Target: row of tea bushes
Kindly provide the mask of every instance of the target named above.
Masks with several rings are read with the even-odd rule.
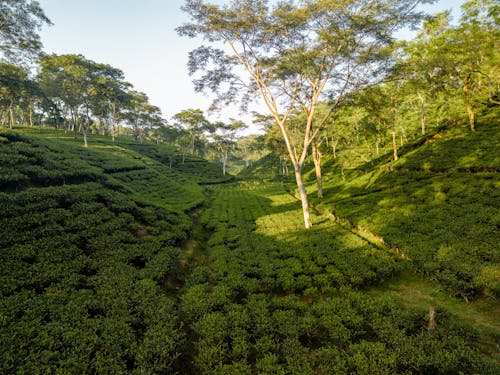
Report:
[[[0,140],[0,329],[0,373],[36,374],[43,373],[171,373],[184,346],[185,339],[174,294],[166,281],[176,270],[180,246],[187,238],[191,229],[191,222],[184,212],[201,202],[203,195],[202,189],[187,176],[175,170],[163,175],[168,167],[123,145],[114,145],[100,142],[86,149],[68,139],[49,139],[39,134],[2,132]],[[154,188],[150,195],[146,187],[150,182]]]
[[[363,292],[363,288],[389,279],[405,267],[391,255],[373,247],[322,217],[315,217],[314,230],[303,230],[300,218],[300,204],[278,187],[248,191],[235,186],[215,190],[213,202],[201,220],[213,232],[207,244],[209,260],[193,268],[182,295],[181,309],[191,332],[194,351],[191,356],[194,372],[212,374],[305,374],[320,373],[343,374],[362,373],[379,374],[446,373],[495,374],[499,367],[475,348],[474,343],[479,334],[469,328],[455,324],[453,318],[445,311],[438,308],[436,313],[437,329],[429,330],[429,311],[420,308],[404,309],[389,297],[374,297]]]

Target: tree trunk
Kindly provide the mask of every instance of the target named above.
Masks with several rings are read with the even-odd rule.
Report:
[[[464,98],[466,105],[466,110],[468,114],[469,120],[470,129],[471,131],[475,131],[475,116],[473,108],[470,102],[469,93],[469,83],[471,79],[471,74],[469,73],[467,77],[464,80],[464,84],[463,88],[464,94]]]
[[[87,148],[88,148],[87,137],[85,126],[82,126],[82,129],[84,141],[84,147]]]
[[[338,141],[339,143],[338,139],[335,139],[333,135],[332,135],[331,139],[333,155],[334,159],[338,158],[337,157],[336,152]]]
[[[19,122],[21,126],[25,126],[26,125],[25,112],[23,109],[19,109],[18,112]]]
[[[194,155],[195,149],[195,137],[196,136],[192,135],[190,145],[190,152],[193,156]]]
[[[322,174],[321,166],[322,156],[321,151],[318,149],[317,145],[313,144],[312,147],[312,154],[314,163],[317,182],[317,193],[319,198],[323,198]]]
[[[10,114],[9,121],[9,128],[11,129],[13,128],[14,118],[12,106],[12,102],[9,108],[9,116]]]
[[[426,108],[425,95],[421,93],[416,94],[418,95],[420,101],[421,107],[421,134],[424,135],[426,134]]]
[[[30,103],[29,108],[29,123],[30,127],[33,127],[33,103]]]
[[[471,105],[467,105],[467,113],[468,113],[470,129],[471,131],[475,131],[475,116],[474,111]]]
[[[74,139],[76,142],[77,138],[77,130],[78,132],[77,125],[77,113],[76,115],[75,110],[72,109],[71,112],[72,119],[72,123],[74,135]]]
[[[395,126],[394,121],[391,126],[392,139],[393,149],[393,157],[394,161],[398,160],[397,146],[396,135]]]
[[[223,174],[225,177],[226,173],[226,168],[228,156],[228,152],[226,150],[223,154]]]
[[[312,224],[310,219],[309,206],[307,194],[306,189],[304,185],[301,173],[301,167],[298,165],[294,165],[295,175],[297,185],[299,193],[300,198],[302,205],[304,221],[305,228],[307,229],[311,228]]]

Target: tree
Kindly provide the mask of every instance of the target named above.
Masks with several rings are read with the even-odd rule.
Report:
[[[361,96],[360,100],[366,112],[367,117],[366,121],[373,123],[376,129],[390,130],[392,142],[393,156],[393,160],[398,160],[398,153],[396,133],[396,128],[399,121],[399,109],[402,100],[401,89],[401,82],[395,81],[373,87],[364,91]]]
[[[122,117],[124,109],[127,105],[130,98],[127,92],[133,86],[123,80],[124,75],[121,70],[106,64],[96,64],[96,68],[100,71],[95,80],[92,92],[92,111],[94,115],[98,117],[101,128],[103,134],[106,127],[110,129],[113,143],[116,135],[116,130]]]
[[[86,139],[86,126],[80,122],[83,108],[88,101],[87,99],[90,80],[90,68],[91,62],[87,60],[81,55],[59,55],[54,54],[45,56],[40,59],[40,64],[41,68],[39,77],[43,90],[49,97],[53,98],[67,108],[70,115],[72,128],[75,140],[80,126],[83,132],[85,145],[87,144]]]
[[[7,60],[18,61],[32,57],[40,52],[42,45],[37,31],[45,24],[51,26],[51,22],[46,16],[40,6],[38,1],[28,0],[2,0],[0,3],[0,51]]]
[[[146,123],[152,123],[159,114],[159,109],[149,104],[144,94],[126,91],[131,85],[123,81],[123,74],[120,70],[105,64],[100,64],[88,59],[81,55],[57,55],[53,54],[40,58],[40,65],[39,82],[45,93],[55,104],[60,105],[70,116],[72,129],[76,140],[78,131],[82,130],[85,147],[87,147],[87,131],[96,118],[105,123],[104,117],[110,117],[113,129],[119,120],[126,105],[128,105],[129,120],[133,122],[135,131]]]
[[[500,36],[498,6],[494,0],[472,0],[463,4],[461,21],[458,26],[452,26],[448,12],[438,14],[426,23],[422,32],[416,39],[408,45],[406,63],[414,68],[413,78],[420,78],[419,83],[425,82],[424,88],[430,86],[430,92],[446,92],[446,102],[456,98],[461,104],[463,111],[467,114],[470,131],[475,131],[476,114],[478,109],[486,103],[498,105],[494,98],[500,81],[500,54],[498,53]],[[420,93],[422,105],[422,123],[425,124],[425,97],[421,88]]]
[[[204,115],[202,110],[198,109],[188,109],[180,112],[174,115],[172,119],[174,120],[174,125],[186,131],[189,135],[189,152],[194,155],[195,152],[195,147],[197,139],[208,129],[210,124]]]
[[[133,91],[128,92],[129,97],[127,100],[127,109],[123,116],[125,119],[132,127],[134,138],[142,142],[146,136],[149,127],[158,127],[163,124],[163,120],[161,117],[161,110],[156,106],[150,104],[147,95],[141,92]]]
[[[260,134],[252,134],[237,140],[235,153],[238,159],[242,162],[244,167],[251,167],[254,161],[261,159],[267,152],[264,147],[264,140],[265,136]]]
[[[268,0],[235,0],[228,6],[211,5],[199,0],[186,0],[183,10],[191,16],[192,21],[177,29],[180,34],[191,37],[203,36],[213,46],[202,46],[189,53],[189,73],[204,72],[195,82],[196,91],[208,89],[216,93],[215,105],[241,100],[244,107],[254,94],[259,94],[281,133],[294,169],[297,186],[302,204],[305,228],[311,227],[308,199],[302,176],[302,169],[310,146],[324,127],[324,120],[314,121],[318,102],[325,93],[331,98],[332,111],[352,92],[371,83],[382,73],[392,33],[403,26],[417,22],[422,15],[415,12],[416,5],[427,1],[411,0],[386,1],[352,0],[330,1],[318,0],[288,1],[282,1],[270,7]],[[303,126],[303,139],[297,144],[290,137],[287,121],[292,111],[298,107],[304,112],[306,120]],[[217,48],[218,43],[224,43],[223,48]],[[242,73],[242,67],[246,74],[246,80]]]
[[[218,122],[214,124],[215,131],[212,137],[215,143],[222,164],[223,174],[226,175],[227,163],[230,152],[235,147],[236,143],[236,138],[237,132],[246,128],[247,127],[245,123],[241,121],[230,119],[230,123],[226,124],[222,122]]]
[[[25,89],[27,78],[27,73],[23,68],[10,64],[0,62],[0,108],[2,109],[4,122],[8,122],[11,130],[14,124],[14,108],[19,105]]]

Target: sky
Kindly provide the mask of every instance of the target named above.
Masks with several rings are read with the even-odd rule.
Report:
[[[39,0],[40,5],[54,25],[43,28],[40,34],[46,53],[67,54],[83,54],[86,58],[96,62],[109,64],[122,70],[125,75],[125,80],[133,84],[134,89],[147,94],[151,104],[159,106],[165,119],[170,120],[173,115],[185,109],[202,109],[212,121],[221,120],[225,121],[231,117],[251,122],[251,116],[239,113],[237,106],[226,108],[219,114],[209,114],[208,109],[213,98],[194,91],[192,80],[187,71],[188,52],[203,44],[202,40],[191,39],[177,35],[175,28],[188,21],[187,15],[180,10],[184,0]],[[424,8],[432,14],[446,9],[452,9],[455,17],[459,16],[459,8],[464,0],[441,0],[433,5]],[[209,0],[214,4],[224,4],[230,2],[222,0]]]

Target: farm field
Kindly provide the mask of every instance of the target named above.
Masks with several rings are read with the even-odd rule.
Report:
[[[52,131],[26,130],[1,133],[1,272],[0,337],[2,372],[131,373],[241,374],[460,373],[496,374],[500,368],[497,348],[499,343],[496,231],[498,181],[493,162],[480,158],[463,170],[436,172],[418,166],[420,149],[444,146],[436,142],[409,151],[397,165],[381,161],[367,172],[367,165],[349,171],[346,180],[334,180],[328,173],[324,200],[314,200],[313,229],[303,229],[300,203],[288,185],[251,176],[236,181],[202,159],[178,155],[173,148],[129,141],[113,143],[106,137],[91,137],[88,150],[60,134],[56,139]],[[492,146],[491,136],[484,136],[466,147],[486,149]],[[464,232],[465,224],[482,233]],[[416,214],[418,223],[408,221]],[[440,241],[449,244],[445,252]]]
[[[175,158],[174,150],[158,147],[152,157],[140,153],[140,146],[126,143],[111,144],[110,140],[95,139],[87,150],[60,134],[56,139],[53,132],[40,132],[27,129],[23,132],[0,132],[0,206],[1,210],[0,261],[0,353],[1,373],[89,373],[160,372],[169,370],[182,347],[184,338],[174,297],[164,281],[175,269],[182,244],[189,236],[191,224],[187,212],[204,200],[203,188],[197,183],[224,179],[215,167],[199,159],[174,160],[171,167],[161,163],[158,158],[166,153]],[[195,164],[198,175],[191,174],[191,164]]]
[[[147,2],[0,0],[0,375],[62,374],[285,375],[500,375],[500,7],[495,0],[257,0],[184,0]]]

